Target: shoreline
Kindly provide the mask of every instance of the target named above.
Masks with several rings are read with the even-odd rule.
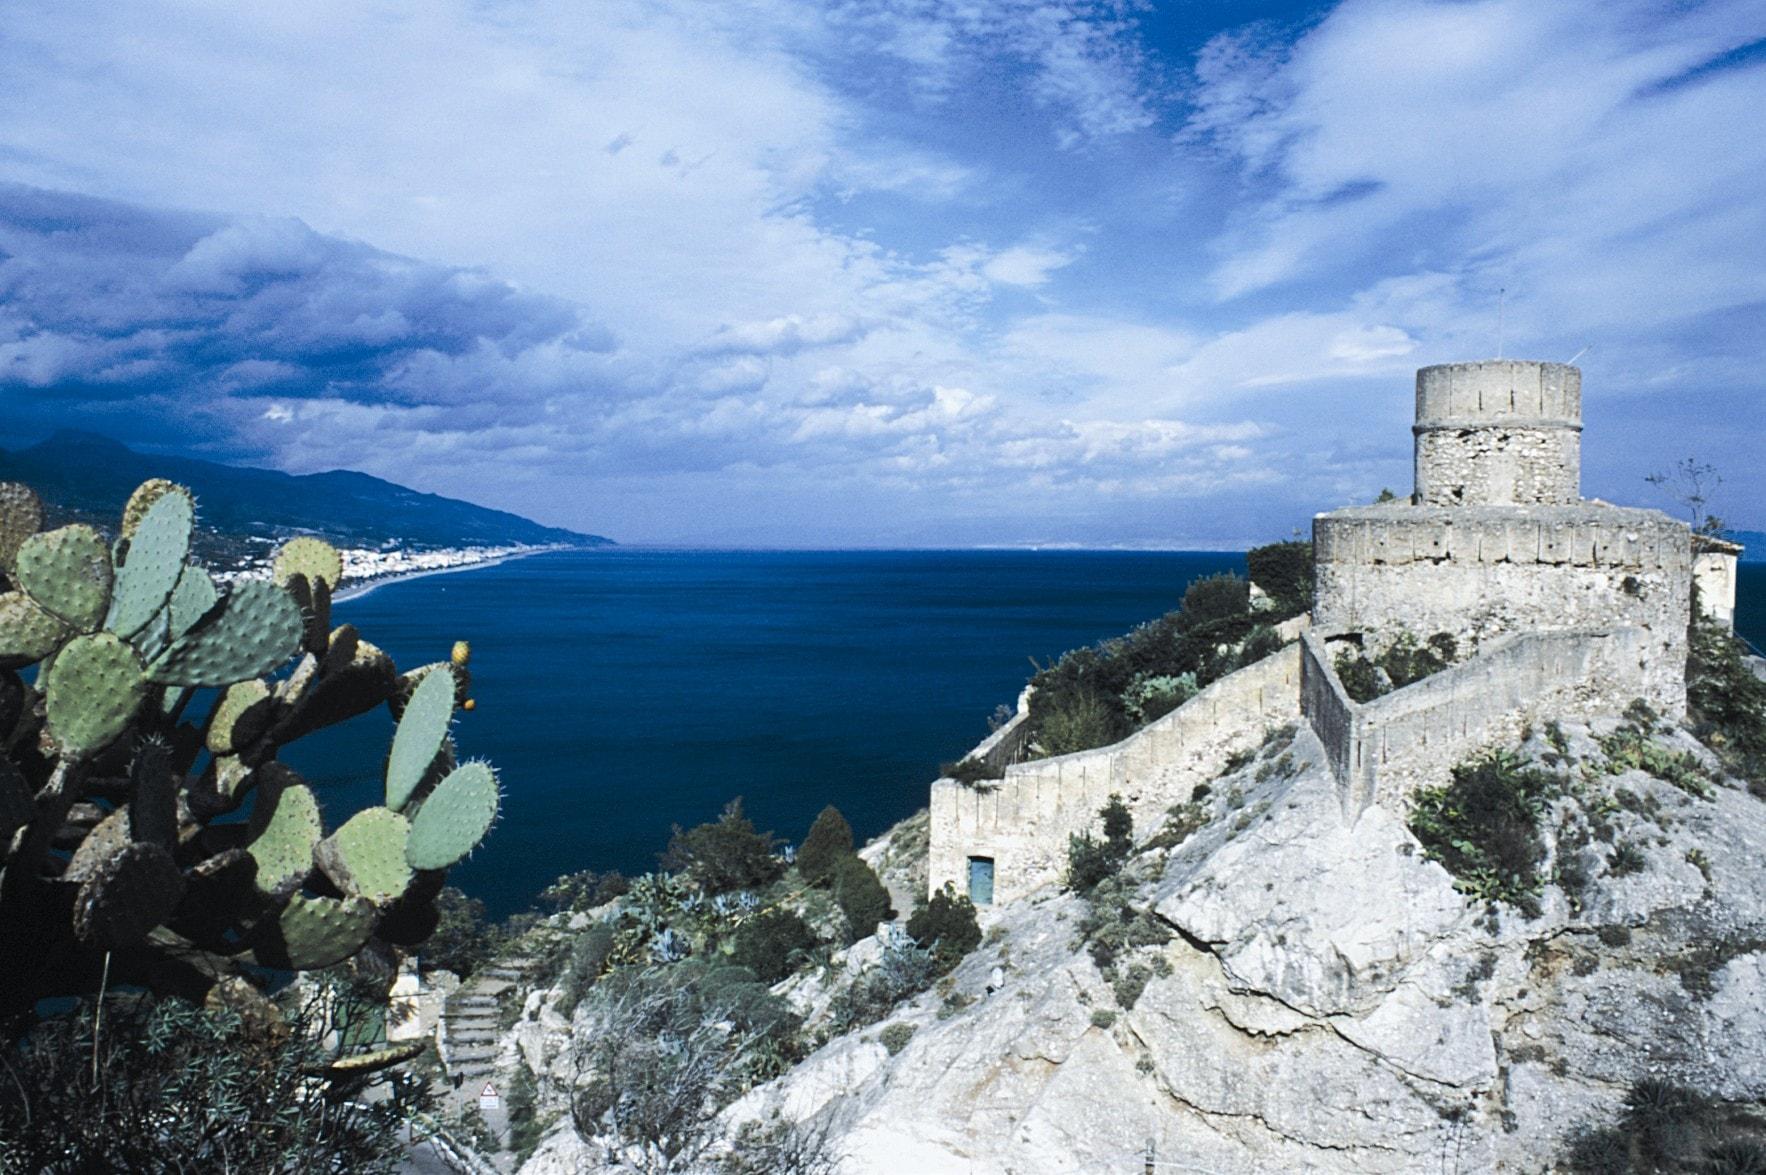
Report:
[[[529,557],[573,549],[565,546],[549,546],[506,552],[482,559],[447,566],[396,572],[346,584],[332,598],[333,605],[361,598],[384,586],[434,576],[474,571]]]

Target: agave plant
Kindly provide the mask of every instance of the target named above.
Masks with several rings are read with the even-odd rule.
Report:
[[[84,524],[43,531],[41,502],[23,485],[0,482],[0,1013],[28,1008],[37,1000],[125,982],[201,1000],[222,978],[329,966],[361,954],[417,945],[434,930],[445,871],[480,843],[499,811],[499,782],[488,763],[458,763],[449,727],[469,684],[463,645],[452,659],[403,673],[350,625],[330,628],[331,596],[343,573],[339,552],[318,539],[296,538],[276,551],[270,576],[221,586],[189,556],[196,502],[183,487],[156,479],[130,497],[113,541]],[[385,766],[384,803],[357,813],[327,834],[314,788],[277,757],[290,742],[385,704],[399,721]]]

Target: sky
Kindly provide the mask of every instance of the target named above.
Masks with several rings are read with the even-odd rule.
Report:
[[[306,472],[345,467],[634,543],[727,546],[1236,546],[1292,536],[1318,511],[1409,490],[1414,369],[1501,355],[1579,363],[1585,375],[1584,493],[1622,503],[1671,506],[1643,477],[1692,455],[1724,475],[1712,508],[1736,526],[1766,527],[1760,368],[1766,322],[1766,0],[1348,0],[1338,5],[1108,0],[316,0],[296,5],[12,0],[0,21],[0,447],[15,448],[67,426],[102,432],[142,449]]]

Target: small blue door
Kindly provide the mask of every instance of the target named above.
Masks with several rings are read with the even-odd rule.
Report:
[[[969,862],[968,894],[971,900],[977,906],[989,905],[993,901],[994,881],[994,859],[985,857],[970,857]]]

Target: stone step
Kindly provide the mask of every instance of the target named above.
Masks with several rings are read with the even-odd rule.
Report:
[[[459,1062],[494,1059],[499,1050],[495,1044],[477,1044],[469,1043],[456,1046],[450,1042],[447,1051],[450,1061]]]
[[[462,1032],[451,1030],[446,1034],[450,1047],[497,1041],[501,1034],[492,1029]]]

